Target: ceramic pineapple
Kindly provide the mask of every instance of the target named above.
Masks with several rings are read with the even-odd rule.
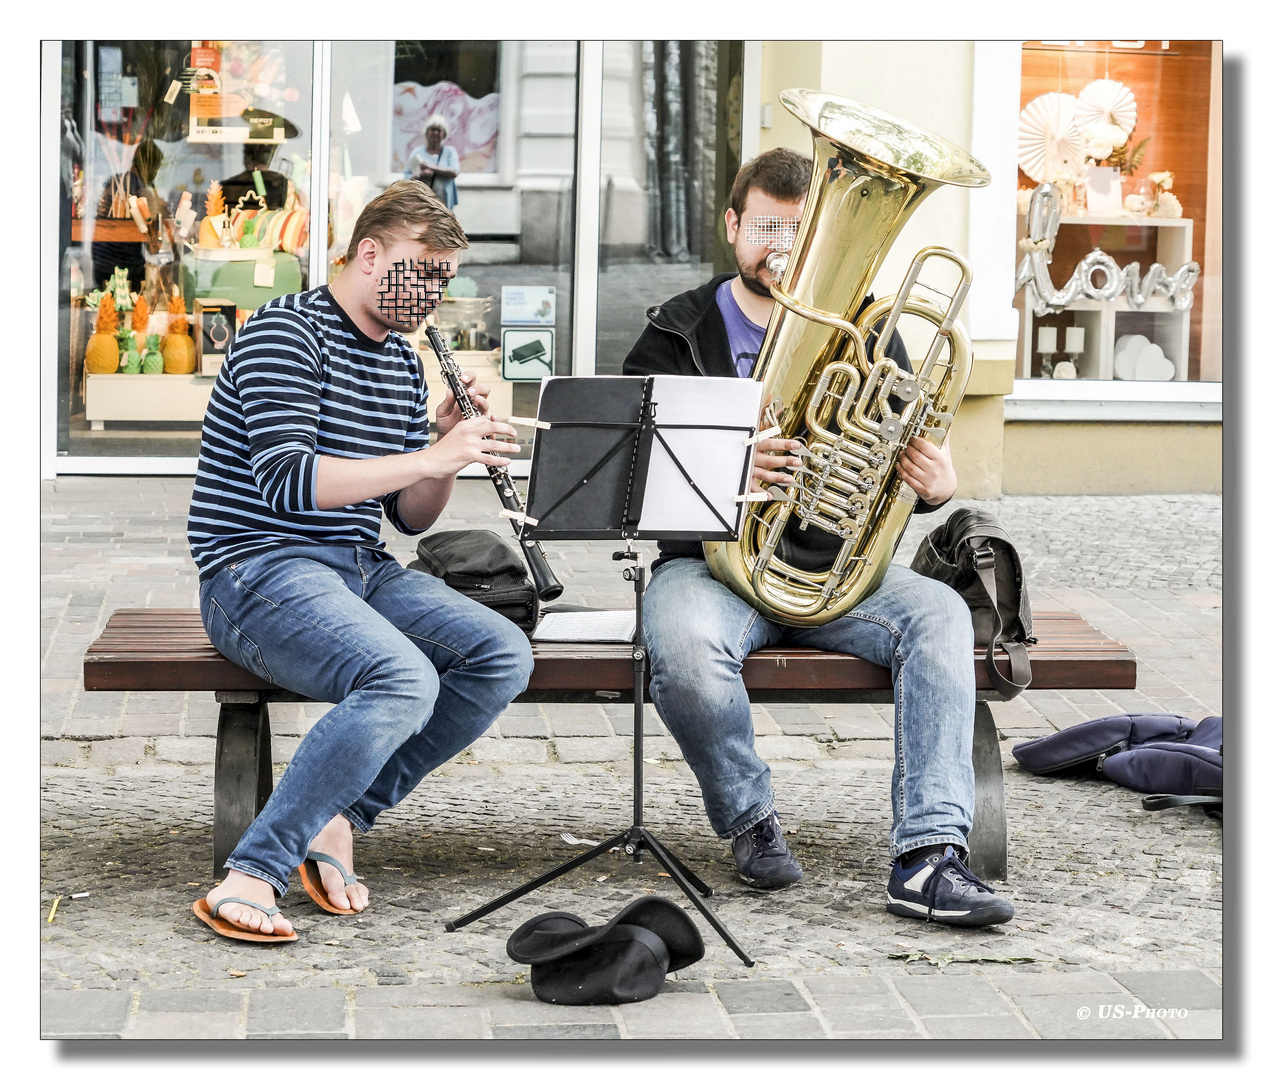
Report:
[[[177,296],[172,299],[168,307],[169,322],[168,333],[162,342],[161,351],[164,363],[163,370],[170,374],[192,374],[196,369],[196,355],[193,341],[188,332],[188,322],[183,298]]]
[[[157,334],[149,334],[146,339],[146,344],[141,363],[141,373],[146,374],[158,374],[164,372],[164,361],[161,350],[161,337]]]
[[[95,330],[88,341],[85,353],[85,367],[88,372],[94,374],[109,374],[117,371],[120,359],[119,346],[116,336],[118,321],[112,294],[107,292],[102,294],[99,305]]]
[[[133,330],[120,331],[118,336],[121,358],[120,372],[127,374],[137,374],[141,372],[142,359],[139,351],[137,337]]]

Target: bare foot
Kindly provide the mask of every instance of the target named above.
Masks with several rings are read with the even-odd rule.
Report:
[[[339,814],[332,819],[309,844],[309,851],[316,851],[333,857],[346,868],[348,874],[353,874],[353,828],[348,820]],[[360,911],[367,907],[369,893],[365,885],[358,881],[349,885],[344,884],[342,876],[335,867],[323,862],[318,862],[321,880],[332,904],[342,909]]]
[[[212,910],[218,901],[226,897],[238,897],[259,903],[266,907],[275,906],[275,893],[271,885],[263,880],[231,868],[222,883],[210,891],[206,901]],[[269,917],[259,910],[242,904],[228,903],[219,908],[218,916],[242,929],[259,933],[291,934],[293,926],[284,916],[279,914]]]

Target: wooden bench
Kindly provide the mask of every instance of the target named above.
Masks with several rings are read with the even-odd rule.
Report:
[[[212,691],[220,704],[214,780],[214,864],[217,875],[224,872],[223,862],[273,790],[268,702],[308,700],[257,677],[223,657],[208,641],[197,610],[119,609],[112,614],[102,634],[87,650],[82,671],[86,691]],[[799,648],[770,648],[751,654],[742,670],[751,699],[757,702],[891,702],[890,672],[856,657]],[[1136,660],[1132,653],[1071,612],[1035,613],[1036,646],[1031,647],[1032,689],[1133,689],[1136,684]],[[535,672],[519,702],[624,702],[633,700],[631,645],[535,643]],[[975,677],[978,688],[973,745],[976,793],[973,829],[970,836],[971,866],[986,880],[1003,880],[1007,873],[1007,828],[1000,748],[989,701],[997,699],[985,672],[983,650],[976,651]],[[1002,672],[1009,675],[1007,656],[999,661]]]

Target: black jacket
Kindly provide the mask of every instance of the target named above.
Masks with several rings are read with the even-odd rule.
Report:
[[[685,292],[647,310],[648,325],[623,362],[623,375],[672,375],[737,377],[726,329],[716,295],[719,285],[737,275],[724,272],[698,288]],[[655,567],[670,558],[684,556],[701,558],[703,554],[701,543],[686,541],[658,541],[661,557],[653,563]],[[887,356],[911,374],[912,366],[901,336],[895,330],[887,349]],[[938,509],[919,500],[913,512],[922,513]],[[869,294],[860,311],[875,299]]]

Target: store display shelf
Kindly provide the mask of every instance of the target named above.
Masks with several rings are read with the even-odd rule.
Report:
[[[1034,312],[1036,298],[1033,286],[1027,285],[1018,296],[1016,304],[1021,314],[1016,377],[1022,379],[1041,378],[1042,357],[1036,350],[1041,326],[1056,328],[1058,347],[1051,359],[1052,364],[1072,358],[1065,348],[1066,327],[1083,328],[1083,351],[1073,357],[1078,379],[1111,380],[1115,378],[1115,349],[1118,338],[1139,333],[1158,346],[1174,367],[1172,381],[1187,381],[1191,311],[1177,310],[1167,297],[1155,295],[1134,309],[1124,296],[1112,301],[1080,299],[1059,312],[1037,317]],[[1156,259],[1171,275],[1192,258],[1193,221],[1186,218],[1156,218],[1140,216],[1097,216],[1061,217],[1060,227],[1079,225],[1116,226],[1154,226],[1160,229],[1156,245]],[[1092,239],[1082,244],[1083,233],[1058,233],[1058,249],[1073,249],[1079,258],[1087,255]],[[1110,244],[1102,241],[1099,246],[1123,268],[1135,260],[1126,249],[1111,250]],[[1150,267],[1142,264],[1140,270],[1142,278]],[[1062,287],[1065,282],[1053,281],[1054,287]],[[1018,235],[1025,233],[1024,223]]]
[[[151,421],[202,422],[215,381],[215,376],[158,374],[90,374],[86,375],[85,400],[85,417],[95,430],[101,430],[106,421]]]

